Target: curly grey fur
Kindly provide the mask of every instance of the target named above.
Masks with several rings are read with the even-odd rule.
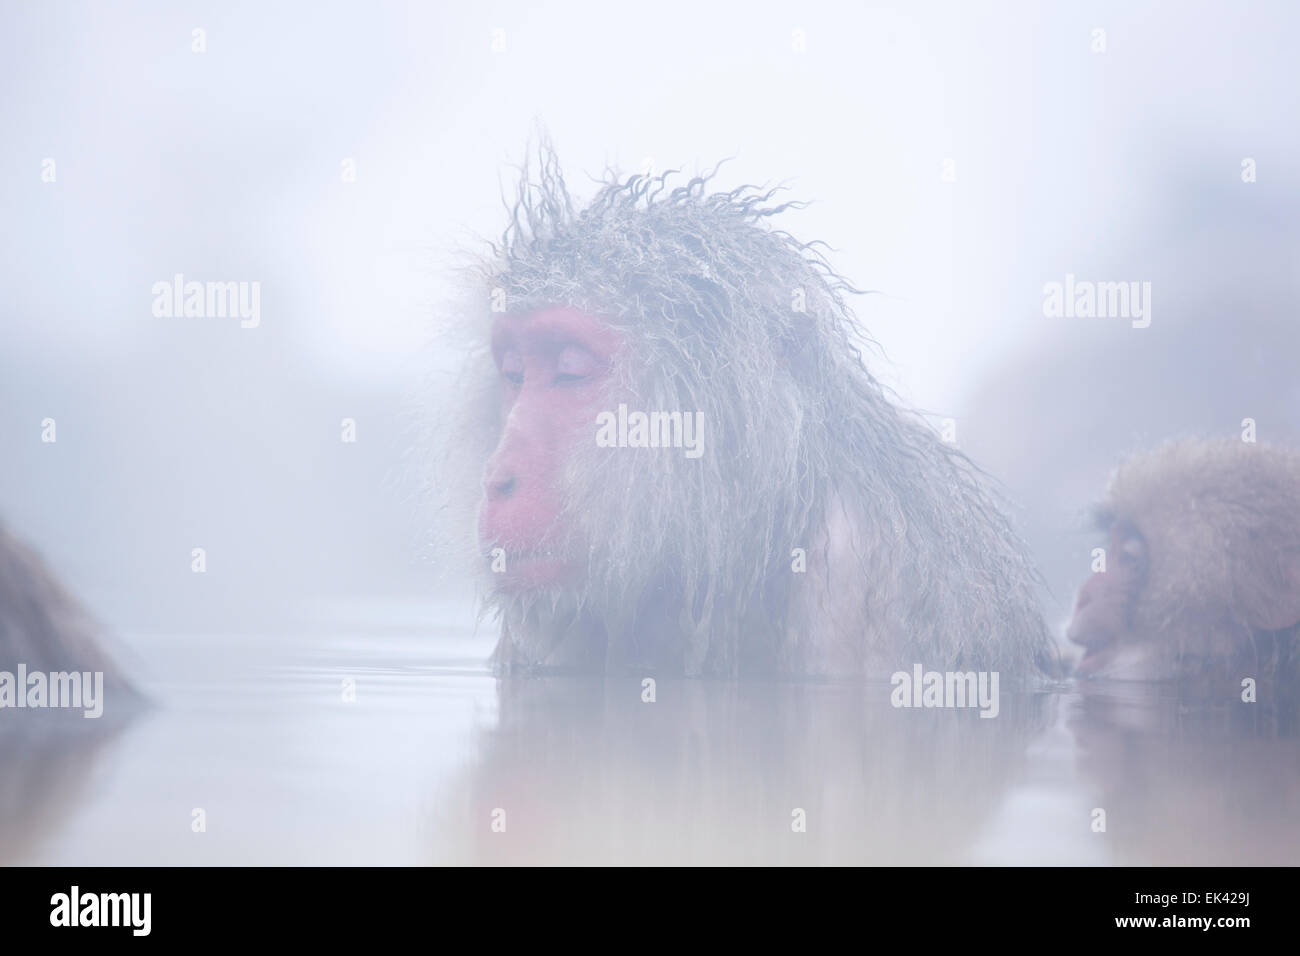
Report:
[[[657,176],[606,177],[591,203],[576,209],[553,151],[544,143],[535,168],[524,167],[509,226],[479,273],[487,288],[504,289],[513,314],[564,304],[601,317],[626,340],[611,375],[609,409],[623,399],[640,409],[699,411],[707,424],[705,456],[694,461],[677,452],[607,449],[584,442],[571,459],[565,525],[592,548],[582,593],[494,594],[489,602],[504,624],[496,659],[502,668],[653,666],[691,674],[885,674],[916,662],[939,668],[983,668],[1027,675],[1052,653],[1034,598],[1035,573],[976,468],[914,414],[899,408],[863,362],[874,343],[859,332],[846,297],[858,291],[832,268],[816,243],[803,243],[770,223],[800,202],[771,202],[778,190],[749,186],[709,193],[712,172],[672,186],[676,171]],[[808,574],[791,572],[793,548],[808,550]],[[805,296],[805,312],[791,306],[797,289]],[[851,608],[834,624],[836,601]]]

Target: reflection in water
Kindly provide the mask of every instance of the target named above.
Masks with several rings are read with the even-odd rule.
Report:
[[[1109,684],[1094,687],[1084,683],[1069,721],[1079,750],[1079,765],[1085,779],[1097,789],[1097,805],[1107,810],[1107,838],[1116,863],[1155,865],[1295,865],[1300,859],[1300,737],[1297,733],[1298,700],[1246,704],[1231,697],[1204,702],[1174,696],[1157,686]]]
[[[469,859],[497,863],[931,863],[958,860],[1021,770],[1026,742],[1044,726],[1048,700],[1041,696],[1004,697],[997,719],[981,719],[975,710],[904,710],[891,707],[889,684],[738,683],[694,680],[658,682],[656,702],[643,702],[640,681],[545,678],[500,681],[500,725],[483,739],[466,827],[476,838],[460,851]],[[491,831],[492,814],[505,810],[505,833]],[[806,832],[795,832],[796,809],[806,814]]]
[[[0,721],[0,865],[24,860],[47,834],[58,827],[79,802],[91,797],[88,789],[101,753],[123,728],[126,721],[103,717],[93,720],[82,719],[81,712],[22,711],[7,710]]]
[[[154,668],[147,689],[158,705],[118,733],[94,720],[17,721],[15,711],[0,711],[0,863],[66,864],[642,863],[989,863],[994,864],[1293,863],[1300,858],[1300,759],[1295,708],[1276,704],[1198,703],[1154,686],[1091,683],[1020,695],[1003,688],[999,717],[982,720],[976,710],[893,709],[887,684],[658,681],[655,703],[644,703],[640,681],[562,678],[494,680],[482,664],[491,639],[409,622],[363,633],[338,620],[298,636],[162,639],[136,652]],[[1106,810],[1106,833],[1092,832],[1092,809]],[[505,833],[492,832],[493,810],[505,810]],[[195,807],[206,811],[206,831],[191,828]],[[806,813],[806,833],[792,830],[795,808]],[[340,693],[346,679],[355,683],[355,701]]]

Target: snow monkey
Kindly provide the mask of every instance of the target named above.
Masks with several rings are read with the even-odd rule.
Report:
[[[1103,567],[1082,586],[1067,636],[1086,650],[1077,670],[1082,675],[1146,680],[1243,676],[1282,676],[1295,673],[1300,615],[1300,452],[1227,438],[1212,441],[1182,440],[1128,460],[1114,475],[1106,502],[1099,510],[1099,525],[1109,539]]]
[[[26,674],[103,672],[103,685],[116,695],[118,691],[133,693],[100,645],[96,627],[87,613],[59,582],[35,551],[13,536],[0,523],[0,670],[15,681],[21,665]],[[10,693],[27,693],[28,688],[10,687]]]
[[[544,143],[524,167],[505,231],[479,264],[482,312],[470,318],[480,338],[490,424],[477,517],[477,544],[501,633],[494,659],[499,672],[575,669],[613,672],[645,668],[685,675],[885,676],[910,667],[1004,670],[1013,678],[1052,665],[1052,643],[1033,594],[1037,575],[977,467],[914,412],[899,406],[869,370],[864,356],[878,348],[858,326],[848,298],[859,291],[832,268],[817,242],[803,242],[773,223],[802,203],[773,201],[778,190],[745,186],[722,192],[713,186],[717,169],[696,177],[607,174],[585,206],[571,196],[553,150]]]

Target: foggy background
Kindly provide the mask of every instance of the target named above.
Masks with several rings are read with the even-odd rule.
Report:
[[[1300,9],[1289,3],[658,4],[620,11],[606,3],[493,4],[3,3],[0,8],[0,512],[114,631],[204,631],[294,620],[337,599],[425,600],[448,588],[442,557],[431,548],[411,443],[419,421],[438,423],[448,407],[427,382],[446,359],[433,343],[449,265],[505,225],[499,196],[537,123],[549,130],[577,194],[605,167],[699,170],[730,156],[718,183],[785,182],[812,207],[782,217],[796,237],[828,241],[838,270],[877,294],[858,300],[858,312],[891,361],[874,369],[922,410],[957,419],[958,441],[1002,481],[1052,582],[1085,578],[1088,564],[1055,530],[1099,494],[1116,454],[1179,429],[1230,431],[1254,413],[1264,440],[1295,420],[1300,106],[1294,47]],[[1086,280],[1154,282],[1152,328],[1134,331],[1125,320],[1045,319],[1041,287],[1069,273]],[[261,282],[261,326],[244,330],[234,318],[154,318],[152,286],[179,273],[188,280]],[[1210,401],[1223,373],[1257,391]],[[194,547],[207,549],[207,574],[189,570]],[[357,420],[356,444],[340,441],[342,418]],[[1244,157],[1257,160],[1258,182],[1240,181]],[[44,418],[57,421],[57,443],[40,441]],[[205,30],[206,53],[192,52],[195,28]],[[1105,29],[1105,53],[1093,53],[1094,28]],[[56,181],[42,182],[43,160],[55,160]]]

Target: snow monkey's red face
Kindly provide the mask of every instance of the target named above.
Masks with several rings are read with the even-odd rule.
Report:
[[[574,309],[559,307],[497,318],[492,330],[491,347],[499,378],[501,416],[499,441],[485,468],[483,497],[479,514],[479,539],[488,560],[505,563],[498,585],[508,591],[562,583],[575,573],[585,548],[572,529],[560,526],[565,497],[566,465],[578,442],[594,441],[596,416],[603,407],[603,396],[620,337],[601,320]]]

